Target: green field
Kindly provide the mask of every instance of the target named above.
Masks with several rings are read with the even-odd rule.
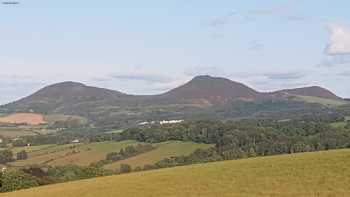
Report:
[[[0,124],[0,136],[2,136],[10,138],[15,138],[25,136],[32,136],[40,134],[47,134],[57,132],[54,130],[50,130],[40,126],[23,126],[11,127],[1,126]]]
[[[199,144],[191,142],[172,141],[168,141],[168,142],[159,143],[154,145],[157,147],[157,148],[149,152],[132,157],[128,159],[119,161],[105,166],[106,169],[115,169],[119,168],[120,164],[128,164],[132,166],[132,167],[136,167],[138,166],[142,167],[147,164],[153,164],[165,158],[171,157],[172,156],[176,156],[189,155],[195,151],[195,150],[200,148],[204,149],[212,147],[214,145],[203,144]]]
[[[117,130],[113,130],[105,132],[105,133],[112,134],[122,133],[124,131],[121,129]]]
[[[343,150],[276,156],[265,157],[237,160],[172,168],[113,176],[47,186],[0,195],[2,197],[62,197],[94,197],[98,196],[109,197],[119,196],[128,197],[161,197],[165,196],[176,197],[233,197],[237,196],[250,197],[273,196],[294,197],[343,197],[350,196],[350,149]]]
[[[345,122],[333,122],[335,123],[331,123],[331,127],[336,128],[346,128],[344,127],[348,124]]]
[[[41,145],[37,146],[33,146],[19,147],[15,147],[8,149],[10,150],[15,154],[22,151],[26,151],[29,154],[33,154],[35,152],[45,149],[57,146],[55,145]]]
[[[127,140],[129,141],[115,142],[103,142],[99,143],[79,144],[57,145],[52,145],[36,147],[26,147],[37,150],[35,151],[29,152],[29,158],[25,160],[21,160],[11,163],[11,165],[16,166],[21,166],[37,164],[46,164],[56,166],[69,164],[86,165],[105,159],[106,154],[112,152],[117,151],[130,145],[135,145],[139,143],[135,141]]]
[[[20,160],[10,163],[13,166],[17,167],[36,164],[46,164],[54,166],[60,166],[70,164],[75,164],[85,166],[98,161],[105,159],[106,155],[111,152],[119,152],[121,149],[131,145],[136,145],[141,143],[131,140],[126,140],[128,141],[114,142],[87,143],[60,145],[50,145],[36,146],[12,148],[11,150],[15,153],[24,150],[28,152],[28,159],[24,160]],[[139,166],[143,166],[147,164],[153,164],[167,157],[185,155],[189,155],[197,149],[200,148],[207,148],[213,145],[200,144],[189,142],[170,141],[168,142],[153,144],[157,147],[154,150],[114,163],[104,166],[108,169],[117,169],[121,163],[129,164],[134,167]]]

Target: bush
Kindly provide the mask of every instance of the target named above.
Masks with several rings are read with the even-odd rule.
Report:
[[[10,171],[6,171],[0,175],[0,191],[3,192],[8,192],[17,190],[22,189],[30,188],[33,187],[38,186],[38,183],[35,178],[21,171],[15,170],[8,170]]]
[[[0,164],[5,164],[5,163],[13,161],[13,153],[11,151],[7,150],[3,150],[1,151],[0,152]]]
[[[28,156],[27,152],[23,150],[23,151],[17,153],[16,156],[17,160],[24,160],[28,158]]]
[[[128,173],[132,171],[132,169],[130,165],[126,164],[121,164],[119,172],[122,173]]]

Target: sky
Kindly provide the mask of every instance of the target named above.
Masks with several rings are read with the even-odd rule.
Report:
[[[142,1],[130,0],[126,1],[116,0],[93,1],[89,0],[18,0],[18,5],[0,4],[0,105],[28,95],[49,84],[65,81],[73,81],[82,82],[88,85],[109,88],[131,94],[155,94],[164,92],[184,83],[197,75],[209,75],[223,77],[244,83],[260,91],[271,91],[288,88],[318,85],[329,89],[343,97],[350,97],[350,1],[346,0],[217,0],[154,0]]]

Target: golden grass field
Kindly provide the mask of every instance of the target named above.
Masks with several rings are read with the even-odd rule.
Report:
[[[1,117],[0,118],[0,122],[4,123],[19,124],[37,125],[46,123],[44,116],[40,114],[32,113],[15,113],[7,116]]]
[[[272,196],[295,197],[350,197],[350,149],[330,151],[255,158],[196,165],[135,173],[93,179],[60,184],[41,187],[24,190],[11,193],[0,194],[0,197],[93,197],[99,196],[108,197],[114,197],[118,196],[127,197],[212,197],[257,197]]]

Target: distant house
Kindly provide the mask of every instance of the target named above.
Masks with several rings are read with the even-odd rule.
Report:
[[[71,142],[73,143],[80,143],[80,140],[78,139],[76,139]]]

